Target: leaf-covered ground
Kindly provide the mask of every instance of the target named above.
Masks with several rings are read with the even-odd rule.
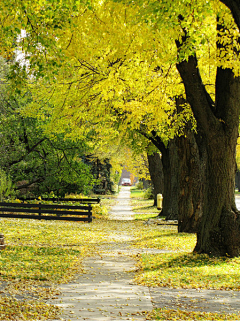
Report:
[[[4,235],[7,247],[0,252],[0,320],[27,320],[39,318],[47,320],[53,318],[59,312],[58,308],[46,305],[45,302],[48,298],[58,295],[55,289],[55,284],[69,281],[77,272],[81,274],[81,262],[84,256],[93,255],[95,246],[101,242],[105,241],[108,237],[109,230],[106,226],[106,221],[99,222],[96,220],[93,224],[73,222],[43,221],[11,219],[0,219],[0,230]]]
[[[178,320],[183,321],[181,320],[196,321],[206,320],[217,321],[225,321],[230,320],[235,321],[239,320],[239,314],[230,314],[232,315],[226,314],[211,313],[199,312],[194,312],[175,310],[160,309],[156,309],[155,311],[149,314],[148,315],[147,320],[159,320],[166,321],[170,320],[174,321]]]
[[[68,282],[77,273],[81,273],[81,263],[84,257],[94,255],[98,249],[98,244],[110,242],[120,243],[124,241],[120,236],[128,234],[132,236],[131,247],[136,248],[150,248],[159,250],[163,253],[138,255],[139,265],[139,271],[136,276],[136,283],[150,286],[161,287],[221,289],[228,289],[239,290],[240,278],[240,259],[222,258],[218,259],[209,257],[205,255],[196,255],[192,254],[196,239],[196,235],[184,233],[178,234],[176,227],[144,224],[142,220],[132,221],[109,221],[99,213],[92,223],[24,220],[12,219],[0,219],[0,232],[4,234],[7,247],[0,252],[0,320],[47,320],[54,319],[59,312],[58,307],[46,305],[46,299],[58,296],[56,288],[57,283]],[[222,315],[210,313],[182,312],[177,310],[157,310],[148,315],[148,319],[163,320],[236,320],[236,316],[230,315]],[[108,200],[106,205],[110,205],[112,200]]]

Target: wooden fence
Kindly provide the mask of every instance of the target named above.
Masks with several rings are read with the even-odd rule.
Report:
[[[50,205],[40,203],[36,204],[14,203],[6,202],[0,202],[0,217],[16,218],[33,219],[56,220],[79,221],[83,221],[92,222],[92,204],[75,205],[77,206],[71,205],[52,204]]]

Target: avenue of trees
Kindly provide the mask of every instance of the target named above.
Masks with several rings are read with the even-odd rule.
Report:
[[[236,147],[239,127],[240,69],[239,49],[240,11],[240,1],[194,1],[134,1],[130,2],[92,1],[86,3],[75,1],[36,1],[21,1],[2,1],[0,10],[3,14],[0,39],[2,56],[11,61],[16,46],[24,52],[24,60],[12,65],[9,79],[13,88],[22,96],[31,91],[32,99],[19,109],[21,115],[41,122],[41,130],[48,135],[62,136],[68,140],[84,142],[94,131],[94,138],[98,143],[97,149],[107,151],[110,146],[123,141],[140,151],[152,142],[161,154],[162,168],[164,175],[164,198],[163,211],[168,219],[178,215],[180,231],[197,231],[196,252],[217,255],[239,256],[240,252],[240,237],[239,214],[236,208],[234,195],[236,163]],[[153,159],[154,153],[150,154],[149,165]],[[26,35],[19,36],[23,29]]]

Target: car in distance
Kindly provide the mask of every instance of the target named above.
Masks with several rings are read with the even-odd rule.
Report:
[[[122,181],[121,185],[124,186],[131,186],[132,184],[131,183],[131,179],[127,178],[123,178]]]

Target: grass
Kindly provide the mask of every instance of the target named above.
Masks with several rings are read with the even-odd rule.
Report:
[[[236,321],[239,320],[239,314],[228,314],[220,313],[222,314],[215,313],[197,312],[185,311],[177,310],[159,309],[155,309],[153,312],[148,314],[147,320],[160,320],[164,321],[171,320],[189,320],[193,321],[202,320],[208,320],[215,321],[219,320],[223,321],[232,320]]]
[[[232,258],[224,257],[220,258],[210,257],[204,254],[194,254],[193,252],[196,242],[196,235],[188,233],[178,233],[176,227],[153,225],[145,225],[140,228],[135,230],[135,239],[134,246],[138,248],[155,248],[163,251],[163,253],[149,254],[142,254],[140,258],[140,271],[136,277],[137,283],[149,286],[161,286],[175,288],[196,288],[213,289],[240,290],[240,258]]]
[[[153,199],[146,199],[144,198],[145,192],[144,190],[140,190],[133,188],[131,190],[131,203],[132,209],[135,214],[135,219],[140,220],[144,220],[158,216],[158,215],[160,211],[153,205],[154,201]]]
[[[214,258],[210,258],[204,255],[186,254],[172,254],[143,255],[141,259],[142,270],[136,278],[137,282],[143,285],[159,287],[184,288],[230,290],[240,290],[240,275],[239,271],[240,259]]]
[[[131,197],[134,198],[144,198],[145,191],[141,189],[141,190],[135,188],[131,188]]]

